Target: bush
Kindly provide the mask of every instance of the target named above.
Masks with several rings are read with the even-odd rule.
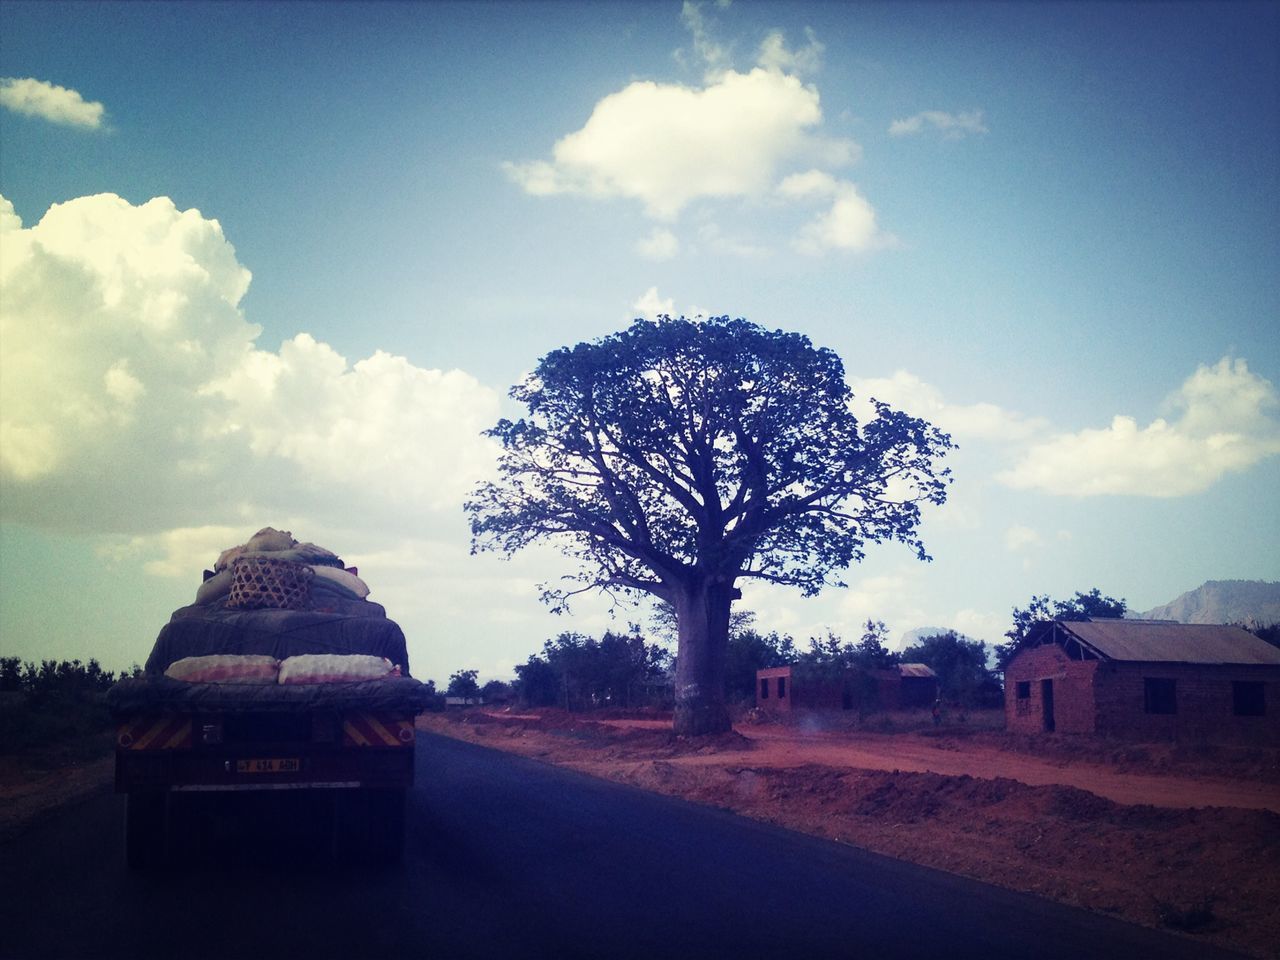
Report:
[[[56,766],[106,754],[111,749],[111,718],[104,701],[104,693],[117,679],[116,675],[102,669],[98,661],[42,661],[39,666],[31,662],[22,663],[17,657],[2,657],[0,665],[0,754],[16,756],[31,764],[42,766]],[[141,669],[135,666],[132,673],[136,675]]]

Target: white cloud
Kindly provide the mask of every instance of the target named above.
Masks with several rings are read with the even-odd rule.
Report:
[[[758,65],[767,69],[784,72],[813,73],[820,69],[825,48],[811,28],[806,28],[806,45],[796,50],[790,50],[786,45],[783,33],[775,30],[769,33],[761,43],[757,60]]]
[[[1008,551],[1013,552],[1033,547],[1039,546],[1043,543],[1043,539],[1039,532],[1033,528],[1022,525],[1013,525],[1007,529],[1004,538],[1005,546]]]
[[[1116,416],[1108,427],[1058,435],[1032,447],[1018,464],[996,477],[1010,487],[1074,496],[1123,495],[1174,497],[1202,492],[1227,473],[1243,471],[1264,459],[1280,453],[1280,424],[1272,414],[1278,403],[1276,389],[1269,381],[1249,371],[1246,361],[1224,358],[1213,366],[1201,366],[1167,402],[1177,414],[1175,419],[1158,418],[1143,428],[1130,416]]]
[[[504,164],[509,176],[533,195],[569,193],[601,198],[628,198],[641,201],[650,218],[673,221],[687,204],[703,198],[761,197],[768,194],[783,163],[798,160],[834,165],[851,162],[857,149],[850,141],[822,138],[813,132],[822,121],[818,91],[793,76],[759,67],[745,74],[729,71],[703,88],[640,80],[600,100],[584,127],[555,142],[552,160]]]
[[[675,314],[673,298],[662,299],[659,295],[656,285],[648,289],[632,304],[632,308],[636,315],[654,321],[658,316]]]
[[[304,332],[285,342],[277,353],[254,347],[259,328],[247,323],[238,305],[251,280],[217,222],[160,197],[137,207],[109,193],[56,205],[33,227],[24,229],[7,201],[0,200],[0,477],[4,477],[3,519],[37,526],[144,535],[154,531],[271,522],[283,512],[413,516],[459,511],[464,494],[493,464],[491,444],[479,434],[498,417],[498,395],[463,372],[424,369],[380,351],[353,364]]]
[[[834,628],[847,639],[856,640],[866,620],[884,621],[895,632],[907,624],[909,629],[928,622],[928,614],[919,601],[922,590],[920,571],[910,568],[901,568],[898,573],[869,576],[850,584],[847,594],[839,600],[840,624]]]
[[[792,243],[796,250],[807,255],[818,255],[828,250],[866,251],[893,245],[896,241],[892,236],[882,232],[877,224],[875,211],[853,183],[839,179],[824,171],[814,169],[786,177],[778,187],[778,194],[787,199],[800,200],[814,198],[831,199],[832,207],[807,224]]]
[[[927,420],[949,433],[959,442],[974,441],[1014,442],[1028,439],[1045,428],[1045,421],[1026,417],[986,402],[963,405],[949,404],[938,389],[905,370],[898,370],[889,378],[854,378],[850,386],[863,405],[859,408],[859,419],[865,419],[873,413],[868,401],[873,397],[910,414]]]
[[[680,246],[678,238],[670,230],[655,225],[650,234],[637,242],[636,249],[639,254],[647,259],[658,261],[669,260],[679,252]]]
[[[708,79],[713,79],[723,73],[731,63],[731,49],[712,39],[710,23],[702,12],[703,4],[686,0],[682,5],[681,19],[685,27],[690,33],[693,41],[694,55],[705,68]],[[677,50],[676,55],[677,60],[684,61],[683,51]],[[730,5],[725,2],[718,2],[717,6],[723,9]]]
[[[902,136],[919,134],[929,127],[942,133],[944,139],[960,139],[967,135],[985,134],[989,132],[984,122],[983,112],[979,110],[956,114],[932,110],[918,113],[908,118],[895,120],[890,124],[889,132],[891,136]]]
[[[80,93],[75,90],[32,78],[2,78],[0,82],[0,105],[20,114],[40,118],[56,124],[78,127],[95,130],[101,129],[105,110],[102,103],[84,100]]]
[[[1011,621],[1008,615],[998,615],[966,608],[956,611],[948,620],[949,626],[968,637],[986,642],[990,646],[1005,642],[1004,631],[1009,629]]]

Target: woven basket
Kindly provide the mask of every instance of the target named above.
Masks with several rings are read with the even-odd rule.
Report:
[[[232,578],[227,607],[249,609],[256,608],[303,609],[308,605],[311,579],[314,575],[311,567],[285,560],[263,557],[241,557],[231,565]]]

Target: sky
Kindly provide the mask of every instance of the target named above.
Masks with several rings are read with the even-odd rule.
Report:
[[[413,674],[443,682],[459,668],[502,680],[556,633],[649,624],[650,612],[586,597],[558,617],[539,603],[537,585],[573,571],[553,545],[507,559],[472,554],[462,501],[495,467],[487,427],[520,411],[506,393],[551,349],[596,339],[662,313],[742,316],[770,329],[797,330],[841,355],[852,390],[933,421],[956,439],[949,502],[923,516],[927,564],[902,545],[879,545],[819,598],[747,583],[742,603],[765,631],[857,639],[867,618],[885,621],[894,649],[912,629],[947,628],[999,643],[1016,605],[1096,587],[1144,611],[1212,579],[1280,579],[1280,8],[1273,4],[755,3],[71,4],[3,2],[0,27],[0,655],[97,660],[115,670],[143,661],[168,614],[188,602],[218,554],[268,524],[339,552],[407,633]]]

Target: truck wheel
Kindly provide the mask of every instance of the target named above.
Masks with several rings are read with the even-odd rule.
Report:
[[[131,869],[148,869],[162,864],[166,854],[165,845],[167,829],[167,795],[160,791],[130,791],[126,798],[125,835],[126,861]]]

